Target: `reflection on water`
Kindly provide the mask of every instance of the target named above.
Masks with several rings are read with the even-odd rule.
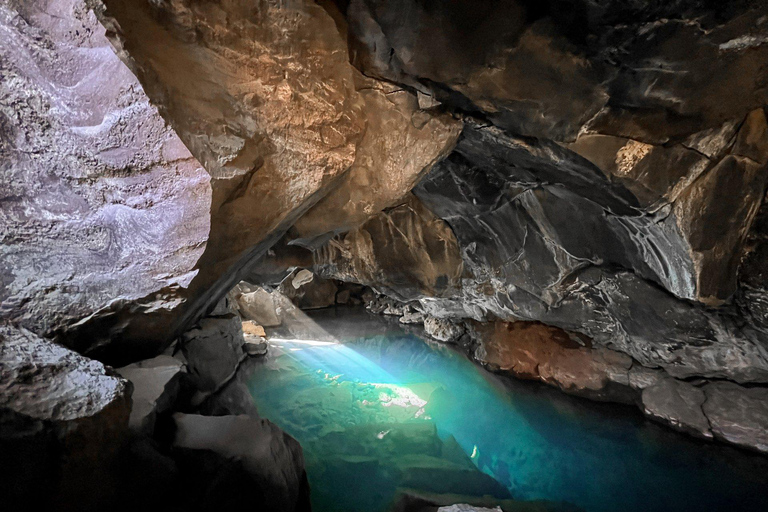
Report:
[[[485,372],[449,347],[424,341],[374,317],[351,312],[335,317],[327,312],[312,316],[336,341],[272,337],[271,355],[254,370],[249,386],[261,414],[277,423],[300,441],[304,448],[315,511],[385,511],[398,486],[426,491],[525,500],[546,500],[572,503],[587,511],[768,511],[768,460],[727,447],[701,443],[649,423],[627,408],[571,398],[539,385],[509,381]]]

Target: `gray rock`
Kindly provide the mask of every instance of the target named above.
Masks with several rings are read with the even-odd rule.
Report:
[[[0,315],[41,333],[49,333],[93,315],[100,317],[128,303],[141,304],[142,311],[162,310],[179,305],[179,289],[186,288],[196,273],[195,266],[209,237],[211,189],[209,175],[164,121],[129,68],[115,54],[91,6],[98,10],[101,3],[82,0],[32,0],[21,2],[4,2],[0,7],[0,76],[0,195],[2,199],[0,258]],[[83,351],[110,337],[103,332],[70,340],[74,348]]]
[[[183,363],[177,359],[168,355],[161,355],[151,359],[142,361],[117,369],[116,372],[133,384],[132,406],[129,424],[131,429],[151,435],[154,431],[156,415],[169,409],[174,403],[179,390],[180,382],[183,372]]]
[[[272,294],[262,287],[249,285],[246,283],[241,283],[230,293],[234,296],[240,316],[245,320],[252,320],[264,327],[274,327],[281,325],[281,320],[277,313],[277,305]]]
[[[182,338],[181,350],[186,359],[189,373],[195,385],[201,392],[206,393],[214,392],[229,380],[236,372],[239,364],[245,356],[242,346],[244,342],[241,319],[234,314],[227,317],[208,317],[201,320],[195,328],[185,333]]]
[[[271,512],[298,511],[309,510],[308,487],[301,448],[295,440],[267,420],[258,420],[245,415],[212,417],[176,413],[174,417],[176,432],[173,444],[176,459],[182,471],[187,474],[187,490],[193,498],[197,497],[195,508],[202,510],[220,510],[231,505],[248,503],[250,507]]]
[[[666,378],[642,390],[642,404],[645,414],[674,428],[707,438],[712,438],[709,421],[702,410],[702,406],[707,399],[703,390],[688,383],[674,379]]]
[[[431,337],[441,341],[451,343],[457,341],[459,338],[465,331],[464,327],[449,320],[441,318],[437,318],[432,316],[427,316],[423,322],[425,332]]]
[[[703,388],[707,400],[703,405],[703,410],[710,422],[712,431],[715,437],[741,446],[768,454],[768,388],[748,388],[729,382],[720,381],[706,384]]]
[[[3,455],[0,473],[4,486],[4,504],[10,511],[28,507],[31,496],[39,504],[62,510],[102,510],[115,496],[117,480],[114,464],[128,432],[128,420],[130,412],[130,384],[99,362],[84,357],[68,349],[45,340],[24,329],[0,325],[0,451]]]

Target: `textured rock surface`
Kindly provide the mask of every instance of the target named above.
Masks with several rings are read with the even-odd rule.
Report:
[[[176,358],[166,355],[161,355],[151,359],[142,361],[117,369],[117,373],[129,381],[133,385],[132,405],[129,423],[130,428],[151,435],[154,431],[156,415],[169,409],[175,401],[178,393],[183,372],[183,363]]]
[[[670,379],[660,379],[657,383],[643,390],[642,395],[642,403],[645,414],[666,423],[680,430],[684,430],[707,438],[711,438],[710,424],[701,407],[707,399],[704,391],[686,382]],[[740,421],[734,417],[734,421]]]
[[[745,388],[729,382],[713,382],[706,385],[703,389],[706,396],[706,401],[703,406],[703,410],[709,420],[714,437],[739,445],[757,449],[768,454],[768,389],[762,388]]]
[[[84,0],[36,1],[3,3],[0,7],[0,73],[4,77],[0,83],[0,228],[0,314],[40,333],[48,333],[89,316],[132,301],[140,302],[135,311],[174,307],[180,299],[177,290],[186,287],[195,274],[195,265],[205,246],[209,231],[210,177],[158,114],[134,75],[113,52],[102,28]],[[77,349],[86,349],[98,340],[79,339]]]
[[[187,362],[188,370],[198,390],[205,392],[212,392],[217,390],[233,376],[245,355],[243,348],[244,340],[241,320],[239,316],[230,314],[222,317],[207,317],[199,321],[196,327],[183,334],[181,345],[181,350]]]
[[[126,382],[100,363],[84,357],[68,349],[41,339],[29,331],[0,325],[0,450],[4,456],[0,471],[4,485],[4,506],[13,511],[28,506],[31,495],[39,504],[63,510],[102,510],[114,496],[116,483],[113,468],[118,451],[127,433],[130,408],[130,387]]]
[[[656,3],[577,0],[573,2],[540,4],[520,1],[430,2],[403,0],[354,0],[344,2],[354,63],[367,74],[407,84],[465,111],[483,111],[494,124],[518,133],[564,141],[574,139],[582,131],[628,137],[650,143],[663,143],[742,117],[755,108],[768,104],[762,64],[768,58],[763,17],[768,11],[764,2],[713,3],[689,0]]]
[[[222,507],[245,505],[243,489],[247,489],[248,503],[260,510],[279,512],[290,511],[309,511],[309,494],[301,448],[296,441],[267,420],[258,420],[244,415],[215,417],[181,414],[174,414],[176,430],[173,446],[188,488],[189,496],[198,498],[190,501],[200,510],[216,510]]]
[[[314,267],[321,276],[359,283],[377,288],[401,299],[412,299],[427,296],[444,296],[457,289],[462,270],[462,263],[456,238],[446,223],[437,218],[411,195],[405,203],[378,214],[358,229],[333,239],[314,253]]]

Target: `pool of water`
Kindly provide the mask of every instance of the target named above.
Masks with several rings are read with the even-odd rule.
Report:
[[[631,511],[768,511],[768,458],[712,443],[698,442],[647,421],[631,408],[570,397],[542,385],[511,380],[487,372],[450,347],[404,332],[398,325],[360,311],[345,309],[318,312],[305,320],[317,329],[297,333],[273,331],[269,356],[253,366],[248,386],[261,415],[273,421],[300,441],[304,449],[314,509],[319,512],[370,511],[387,510],[398,488],[411,488],[427,492],[521,500],[543,500],[567,503],[589,512]],[[569,506],[553,505],[541,509],[568,510]]]

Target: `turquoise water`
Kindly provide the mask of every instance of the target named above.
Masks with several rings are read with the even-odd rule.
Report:
[[[399,486],[437,493],[449,492],[471,496],[490,495],[497,499],[544,500],[569,503],[589,512],[628,511],[768,511],[768,459],[732,448],[698,442],[648,422],[630,408],[569,397],[538,384],[513,381],[490,374],[448,346],[426,341],[367,314],[322,312],[311,317],[332,341],[274,335],[269,357],[255,367],[248,385],[261,415],[275,422],[301,442],[306,458],[314,511],[385,511]]]

